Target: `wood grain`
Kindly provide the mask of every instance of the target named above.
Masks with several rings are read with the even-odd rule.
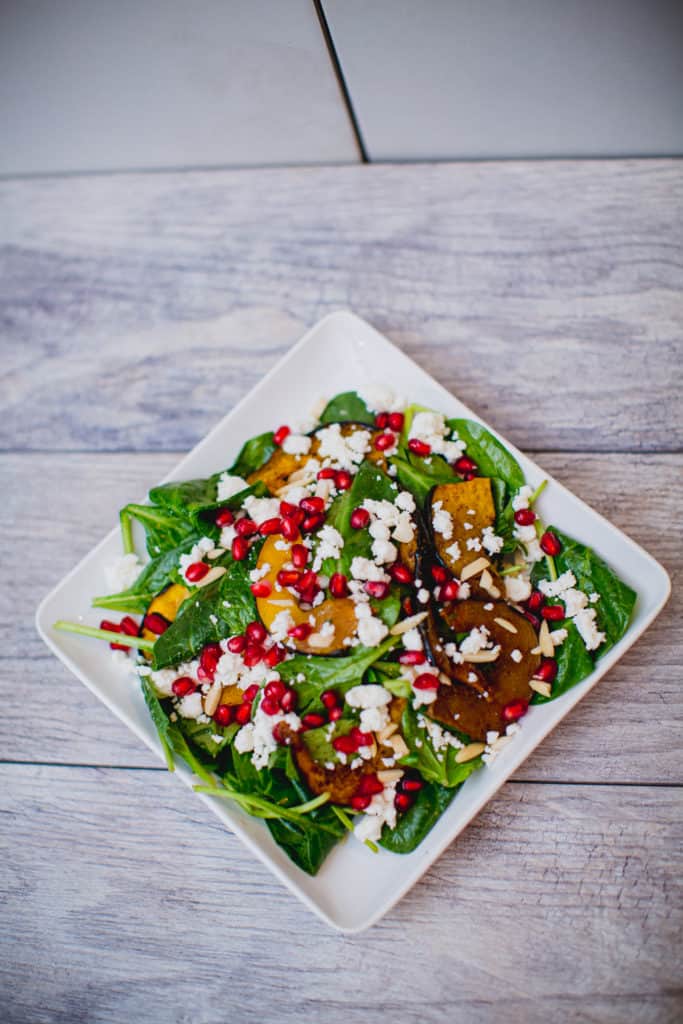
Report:
[[[506,786],[415,889],[371,933],[341,937],[310,916],[190,794],[168,777],[149,772],[2,766],[0,804],[8,829],[1,836],[3,907],[13,925],[11,960],[2,955],[3,1018],[8,1024],[144,1020],[182,1022],[322,1020],[327,1024],[364,1022],[379,1013],[403,1022],[573,1021],[674,1023],[681,1010],[680,959],[683,857],[680,791],[520,784]]]
[[[410,355],[523,449],[681,450],[683,427],[678,409],[683,361],[683,171],[679,160],[638,160],[289,169],[8,181],[0,183],[0,298],[6,414],[0,423],[0,445],[6,449],[183,450],[192,446],[317,317],[347,305],[382,329]]]
[[[144,495],[148,487],[173,466],[177,456],[162,453],[150,455],[17,455],[0,457],[0,477],[14,482],[0,508],[0,531],[6,539],[6,571],[17,584],[0,592],[0,670],[11,683],[0,720],[1,759],[103,765],[158,766],[150,753],[59,663],[48,654],[32,627],[32,615],[40,599],[115,523],[119,504]],[[679,669],[682,634],[680,597],[676,588],[671,602],[655,625],[521,768],[517,778],[572,781],[683,782],[679,743],[683,706]],[[678,530],[672,529],[683,501],[683,455],[590,455],[541,453],[538,460],[545,468],[659,557],[674,576],[683,569],[683,544]],[[27,507],[45,510],[40,516],[25,517]]]

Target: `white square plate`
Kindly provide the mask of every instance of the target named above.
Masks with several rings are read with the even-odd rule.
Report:
[[[539,502],[543,518],[595,548],[638,593],[634,617],[625,637],[600,661],[592,676],[552,703],[532,708],[524,719],[521,731],[492,765],[473,774],[418,849],[409,855],[396,855],[383,851],[376,855],[350,837],[329,855],[317,877],[309,877],[291,862],[272,839],[264,824],[210,796],[201,798],[302,901],[331,926],[345,932],[359,932],[376,922],[406,893],[549,732],[634,643],[664,606],[671,588],[666,571],[648,553],[551,478]],[[294,419],[321,397],[377,381],[411,400],[452,415],[479,418],[367,323],[347,311],[326,316],[304,336],[267,376],[184,458],[166,480],[206,476],[229,465],[245,440],[271,426]],[[120,554],[120,535],[115,529],[43,600],[35,616],[39,633],[56,655],[124,722],[162,758],[160,745],[137,685],[125,679],[110,658],[108,648],[87,639],[52,631],[55,620],[77,618],[96,625],[101,615],[89,607],[92,596],[105,590],[104,565]],[[539,467],[501,438],[519,461],[532,488],[547,477]],[[177,773],[190,785],[192,775],[180,765]]]

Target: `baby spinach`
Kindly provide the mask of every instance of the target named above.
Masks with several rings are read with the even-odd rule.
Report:
[[[228,474],[245,478],[262,467],[274,453],[277,447],[273,439],[273,432],[267,432],[252,438],[245,443],[233,465],[228,470]]]
[[[558,668],[557,676],[553,684],[551,697],[547,698],[539,694],[535,694],[532,703],[537,704],[545,703],[563,694],[587,677],[594,670],[594,659],[588,651],[575,626],[570,620],[557,625],[567,629],[568,636],[563,643],[554,650]]]
[[[419,792],[412,806],[399,817],[395,829],[384,827],[380,841],[380,845],[391,852],[399,854],[407,854],[416,849],[433,827],[454,798],[460,786],[448,788],[433,782],[425,784]]]
[[[458,482],[459,478],[449,464],[440,456],[431,456],[430,462],[407,451],[403,456],[393,456],[390,461],[396,467],[398,480],[404,488],[412,493],[419,505],[424,505],[433,487],[439,484]]]
[[[141,678],[141,687],[143,696],[153,722],[156,728],[159,740],[162,747],[168,770],[174,772],[174,764],[170,731],[170,722],[155,692],[147,679]]]
[[[425,780],[450,788],[459,785],[476,769],[481,766],[481,758],[477,757],[465,763],[459,763],[455,760],[459,750],[449,745],[438,751],[434,748],[427,729],[419,724],[419,714],[409,704],[403,714],[401,726],[404,738],[410,749],[414,752],[411,756],[411,765],[417,768]]]
[[[180,555],[189,552],[202,535],[199,531],[187,535],[178,546],[169,549],[152,559],[144,566],[133,587],[118,594],[99,597],[92,600],[93,607],[101,607],[128,613],[144,613],[151,601],[171,580],[178,567]]]
[[[336,529],[344,540],[344,546],[338,560],[326,559],[322,566],[326,576],[338,571],[348,575],[353,558],[357,556],[367,558],[371,556],[372,537],[366,529],[358,530],[351,528],[350,521],[352,512],[363,504],[366,499],[394,501],[397,494],[396,486],[384,472],[372,463],[366,460],[361,465],[350,489],[340,495],[333,501],[327,514],[326,523]]]
[[[349,733],[354,724],[354,720],[341,718],[334,724],[334,728],[328,736],[329,729],[327,725],[318,728],[307,730],[303,735],[303,740],[309,752],[315,761],[321,764],[338,761],[337,753],[332,744],[332,740],[338,737]]]
[[[374,416],[368,409],[366,404],[355,391],[348,391],[337,395],[328,402],[320,417],[320,423],[324,425],[336,422],[355,422],[374,426]]]
[[[458,436],[466,445],[466,454],[475,461],[481,475],[489,477],[498,477],[507,485],[511,492],[519,490],[525,483],[525,478],[522,470],[516,460],[500,441],[481,424],[470,419],[454,418],[447,421],[449,427],[457,432]]]
[[[290,683],[295,682],[299,701],[299,712],[306,712],[320,705],[320,693],[330,688],[342,694],[352,687],[361,683],[365,673],[369,667],[397,644],[399,638],[390,636],[375,648],[355,647],[350,655],[343,657],[334,657],[295,655],[292,659],[282,662],[277,668],[282,679]],[[297,683],[296,679],[301,674],[305,680]]]

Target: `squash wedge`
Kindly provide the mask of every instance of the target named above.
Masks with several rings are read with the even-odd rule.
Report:
[[[170,624],[175,620],[180,607],[189,594],[188,589],[181,584],[171,583],[155,596],[145,612],[145,617],[153,613],[160,615]],[[158,635],[142,625],[139,634],[142,638],[156,640]],[[151,658],[150,652],[144,652],[146,657]]]
[[[442,615],[452,630],[457,633],[467,632],[478,626],[486,626],[494,643],[500,646],[500,653],[496,661],[489,663],[482,674],[486,681],[486,690],[480,694],[460,681],[461,673],[450,672],[454,684],[439,687],[437,699],[430,707],[428,713],[438,721],[465,733],[473,739],[484,740],[488,731],[504,732],[503,708],[511,701],[521,699],[528,701],[533,695],[529,682],[540,664],[540,654],[531,653],[537,649],[538,640],[535,630],[528,620],[504,602],[483,602],[468,600],[450,604],[444,607]],[[477,666],[466,662],[465,667],[469,670],[477,670]],[[511,657],[512,651],[519,651],[519,661]]]
[[[428,514],[435,548],[443,564],[459,579],[464,568],[481,554],[486,555],[486,551],[478,552],[468,549],[467,540],[479,539],[484,528],[494,526],[496,519],[495,507],[489,478],[483,477],[476,477],[469,481],[436,485],[431,494]],[[448,539],[433,529],[433,519],[435,508],[440,503],[441,508],[450,514],[452,521],[452,536]],[[451,549],[456,542],[460,550],[458,556],[454,557]],[[470,524],[471,528],[466,530],[465,523]]]
[[[271,595],[256,600],[258,614],[265,628],[270,632],[275,618],[284,611],[289,612],[295,625],[307,622],[313,626],[313,631],[306,640],[288,640],[288,645],[305,654],[336,655],[347,653],[349,649],[343,640],[352,638],[357,628],[357,621],[354,602],[349,598],[329,598],[311,610],[302,609],[294,595],[287,588],[281,588],[277,582],[277,575],[284,566],[289,563],[291,546],[278,535],[270,535],[260,550],[257,567],[262,569],[268,566],[267,571],[261,578],[271,584]],[[333,627],[330,633],[329,624]]]

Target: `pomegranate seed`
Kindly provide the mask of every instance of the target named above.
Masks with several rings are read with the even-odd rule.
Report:
[[[350,524],[353,529],[362,529],[368,526],[371,518],[370,513],[366,508],[359,507],[354,509],[350,517]]]
[[[369,746],[372,744],[373,740],[372,734],[361,731],[359,727],[353,726],[349,734],[356,746],[356,748],[361,747]]]
[[[388,595],[390,588],[390,584],[382,581],[367,581],[364,586],[365,591],[372,597],[378,600],[384,599]]]
[[[121,650],[128,653],[130,649],[127,645],[115,642],[110,642],[109,646],[113,650]]]
[[[394,805],[399,812],[406,812],[412,806],[413,800],[409,794],[405,792],[395,794]]]
[[[423,788],[424,784],[422,780],[414,777],[404,777],[401,781],[401,788],[406,792],[418,792]]]
[[[312,632],[312,626],[308,623],[303,622],[288,629],[288,636],[296,640],[305,641]]]
[[[280,709],[279,702],[265,696],[260,703],[260,708],[265,715],[272,716],[279,713]]]
[[[227,640],[227,647],[229,652],[236,654],[242,653],[244,651],[246,644],[246,639],[244,635],[236,635]]]
[[[544,606],[541,610],[541,616],[545,619],[553,622],[560,621],[565,618],[565,610],[563,604],[557,604],[555,605],[550,605]]]
[[[343,491],[347,490],[351,487],[353,480],[352,476],[347,470],[340,470],[335,473],[335,485],[337,489]]]
[[[538,630],[540,626],[540,619],[530,611],[524,610],[523,614],[528,621],[533,625],[534,629]]]
[[[449,577],[447,571],[441,566],[435,565],[431,567],[430,573],[435,583],[442,584],[446,583]]]
[[[551,531],[546,531],[542,536],[540,540],[540,546],[546,555],[553,557],[557,556],[561,551],[562,547],[560,542],[556,535]]]
[[[299,592],[299,602],[301,606],[305,605],[312,606],[315,599],[320,591],[320,588],[316,585],[312,585],[309,587],[304,589]]]
[[[248,541],[243,537],[235,537],[231,546],[231,552],[232,556],[235,561],[242,561],[247,557],[248,551]]]
[[[308,513],[320,513],[325,511],[325,503],[322,497],[306,497],[299,503],[301,508]]]
[[[539,611],[545,603],[545,597],[543,593],[539,591],[533,591],[530,596],[526,604],[527,607],[530,611],[535,612]]]
[[[517,524],[523,526],[532,525],[536,519],[536,514],[531,508],[521,508],[516,511],[514,515],[514,519]]]
[[[343,709],[340,707],[334,707],[329,710],[328,718],[332,722],[336,721],[342,717],[343,713]]]
[[[236,533],[241,537],[246,537],[251,536],[258,532],[258,526],[253,520],[247,517],[245,517],[238,520],[235,526]]]
[[[392,447],[396,443],[396,438],[394,434],[390,432],[382,433],[376,436],[373,443],[376,450],[383,451]]]
[[[256,697],[258,693],[259,688],[257,684],[252,684],[243,692],[243,701],[247,703],[251,703]]]
[[[321,701],[324,707],[329,710],[337,706],[338,701],[338,697],[335,691],[331,690],[325,690],[321,695]]]
[[[302,532],[310,532],[318,528],[324,521],[324,514],[320,513],[314,513],[305,517],[301,525]]]
[[[394,562],[389,568],[388,572],[395,581],[402,584],[407,584],[413,582],[413,575],[409,569],[406,566],[399,562]]]
[[[466,473],[476,473],[478,466],[471,458],[465,455],[463,455],[458,458],[454,464],[455,471],[459,474],[462,475]]]
[[[411,452],[419,456],[424,457],[428,456],[431,452],[431,446],[428,444],[416,438],[411,438],[408,442],[408,447]]]
[[[297,570],[280,570],[277,575],[277,583],[282,587],[296,587],[301,578],[301,572]]]
[[[383,430],[389,425],[389,414],[386,412],[379,412],[375,417],[375,425],[378,429]]]
[[[196,562],[189,565],[185,570],[185,576],[188,581],[192,583],[198,582],[206,576],[210,568],[208,564],[201,562]]]
[[[172,685],[172,691],[175,696],[182,698],[195,692],[197,688],[196,682],[191,678],[186,675],[175,680]]]
[[[401,653],[398,659],[399,663],[406,665],[419,665],[424,664],[426,660],[426,656],[423,651],[408,650]]]
[[[144,617],[144,625],[146,629],[158,635],[163,634],[168,628],[170,624],[163,616],[158,613],[154,612]]]
[[[279,679],[273,679],[267,683],[264,689],[264,694],[266,698],[272,699],[278,702],[285,692],[286,688],[283,682]]]
[[[337,737],[332,741],[333,748],[339,752],[346,754],[351,754],[357,752],[357,746],[355,741],[350,734]]]
[[[502,714],[504,721],[510,723],[516,721],[525,715],[528,709],[528,702],[522,699],[518,699],[510,702],[503,707]]]
[[[356,795],[372,796],[377,794],[383,792],[384,788],[383,784],[374,773],[363,774],[357,789]]]
[[[125,634],[131,636],[137,636],[139,632],[139,627],[137,622],[130,616],[124,616],[120,623],[120,631]]]
[[[283,499],[280,503],[279,508],[281,516],[286,517],[290,517],[296,513],[298,507],[288,502]]]
[[[468,471],[463,474],[462,473],[463,479],[466,482],[476,478],[477,473],[473,471]]]
[[[292,514],[288,517],[294,525],[301,526],[302,523],[306,516],[304,510],[297,506]]]
[[[281,446],[287,437],[291,432],[291,428],[286,425],[281,425],[274,433],[273,440],[276,445]]]
[[[321,727],[326,723],[326,719],[324,715],[316,713],[306,713],[301,720],[303,726],[306,730]]]
[[[535,678],[551,684],[556,678],[558,671],[558,666],[557,661],[553,658],[543,658],[540,665],[535,674]]]
[[[286,655],[285,649],[280,645],[276,644],[267,651],[264,658],[266,665],[271,668],[274,668],[283,661]]]
[[[220,704],[214,713],[213,718],[217,725],[224,728],[231,724],[233,716],[233,710],[231,706],[226,704]]]
[[[362,811],[366,809],[371,802],[371,797],[368,795],[354,795],[349,802],[352,809],[358,811]]]
[[[243,659],[245,666],[249,668],[253,667],[263,660],[265,653],[263,647],[257,644],[248,644],[243,655]]]
[[[308,562],[309,556],[309,550],[304,544],[294,544],[290,553],[292,563],[297,568],[304,568]]]
[[[210,643],[205,646],[200,655],[200,666],[209,681],[213,680],[218,664],[223,654],[223,651],[218,643]]]
[[[317,586],[317,574],[312,570],[308,570],[300,575],[295,588],[299,592],[307,589],[313,586]]]
[[[296,541],[299,536],[299,528],[297,522],[292,518],[286,518],[282,520],[281,528],[281,532],[284,538],[289,541]]]
[[[407,616],[414,614],[414,604],[412,599],[409,595],[402,601],[402,606],[403,610]]]
[[[235,721],[241,725],[247,724],[250,720],[252,707],[251,703],[242,703],[237,709],[235,713]]]
[[[99,627],[100,629],[116,633],[120,633],[121,629],[120,625],[109,620],[101,620]]]
[[[399,412],[394,412],[389,415],[388,422],[389,427],[394,431],[399,432],[403,429],[404,421],[404,414]]]
[[[250,589],[255,598],[267,598],[272,593],[272,586],[267,580],[263,580],[250,584]]]
[[[287,713],[292,711],[296,708],[297,702],[297,693],[292,689],[287,689],[280,700],[280,706],[283,711]]]
[[[220,528],[226,527],[234,523],[234,515],[231,509],[225,508],[218,511],[215,517],[215,524]]]
[[[334,479],[337,471],[330,467],[326,467],[318,471],[316,478],[319,480]]]
[[[345,598],[348,594],[348,585],[346,575],[337,572],[332,575],[329,584],[329,590],[333,597],[338,598]]]
[[[437,689],[439,685],[439,678],[431,673],[421,673],[412,683],[414,689],[423,690]]]
[[[457,599],[459,591],[459,585],[457,581],[451,579],[440,588],[438,597],[440,602],[453,601]]]
[[[268,635],[267,630],[261,622],[254,620],[248,624],[245,630],[246,641],[254,644],[263,644]]]
[[[291,742],[291,738],[287,730],[287,724],[281,720],[273,727],[272,734],[276,742],[280,745],[289,745]]]
[[[267,536],[279,533],[281,532],[282,524],[282,520],[278,517],[274,517],[261,522],[258,528],[259,532],[262,536]]]

